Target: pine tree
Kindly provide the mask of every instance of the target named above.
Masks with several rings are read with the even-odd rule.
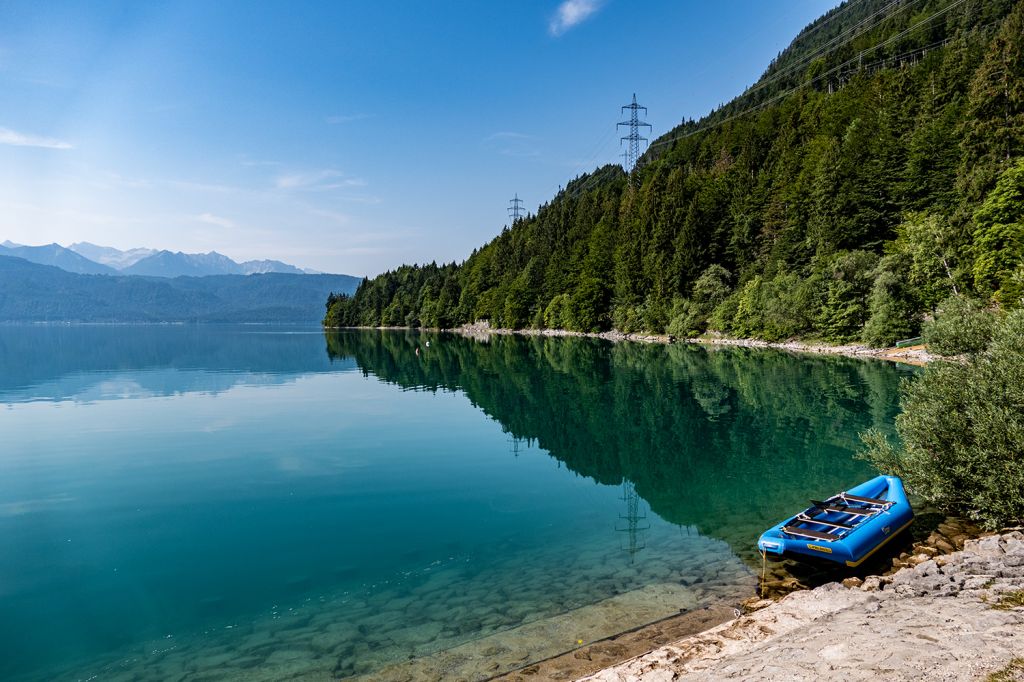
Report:
[[[965,125],[962,183],[971,198],[977,199],[992,186],[994,179],[1013,157],[1024,154],[1024,3],[1017,3],[1016,7],[1004,20],[971,82]]]

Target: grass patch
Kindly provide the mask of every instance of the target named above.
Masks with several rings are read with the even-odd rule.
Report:
[[[1000,610],[1008,610],[1019,607],[1024,607],[1024,589],[1000,595],[998,601],[992,605],[992,608]],[[1020,661],[1024,666],[1024,659],[1014,659]]]
[[[1015,682],[1024,679],[1024,658],[1014,658],[1002,669],[991,674],[986,678],[987,682]]]

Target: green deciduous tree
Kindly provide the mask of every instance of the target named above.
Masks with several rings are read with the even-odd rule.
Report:
[[[667,332],[673,335],[684,337],[696,336],[706,330],[709,316],[731,293],[730,281],[732,275],[722,266],[716,264],[708,267],[694,283],[690,299],[678,299],[674,303]]]
[[[967,251],[967,238],[964,231],[955,229],[948,219],[935,214],[919,213],[909,213],[896,229],[896,238],[887,249],[896,260],[892,261],[892,269],[899,268],[908,285],[913,288],[923,307],[932,308],[941,300],[952,294],[960,293],[967,278],[962,271],[962,255]]]
[[[893,254],[884,258],[876,271],[868,305],[869,317],[863,328],[862,340],[869,345],[875,347],[885,347],[893,345],[896,341],[913,337],[920,328],[919,298],[911,288],[905,275],[904,259]]]
[[[965,296],[954,295],[940,303],[934,319],[924,325],[923,336],[930,350],[942,355],[951,356],[966,353],[979,353],[989,344],[995,323],[995,315],[976,300]]]

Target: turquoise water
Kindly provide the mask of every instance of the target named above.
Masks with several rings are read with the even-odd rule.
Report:
[[[747,595],[752,591],[755,535],[807,498],[840,489],[872,475],[866,463],[853,459],[859,430],[888,427],[896,408],[896,385],[911,369],[881,363],[738,349],[612,344],[593,340],[497,337],[486,343],[449,335],[244,327],[0,327],[0,679],[332,679],[361,675],[424,679],[455,674],[478,679],[677,612]]]

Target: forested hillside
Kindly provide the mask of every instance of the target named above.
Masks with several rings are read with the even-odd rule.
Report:
[[[593,332],[611,328],[695,335],[707,330],[772,339],[806,336],[884,344],[916,334],[924,316],[950,294],[970,294],[1004,307],[1020,306],[1024,284],[1024,3],[1006,0],[852,0],[810,24],[743,95],[699,122],[685,122],[652,144],[630,179],[618,166],[608,166],[576,179],[535,214],[510,226],[461,264],[406,266],[363,282],[354,296],[330,299],[326,326],[452,326],[481,319],[503,327],[554,327]]]

